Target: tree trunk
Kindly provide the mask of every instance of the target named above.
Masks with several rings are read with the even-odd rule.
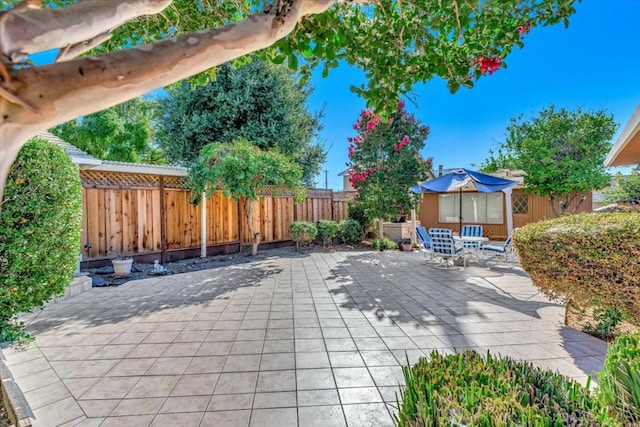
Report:
[[[247,221],[247,225],[251,239],[251,255],[254,256],[257,254],[258,246],[261,240],[261,232],[255,232],[253,226],[252,219],[253,201],[245,197],[244,203],[244,207],[245,217]]]
[[[380,218],[378,221],[378,228],[379,246],[379,250],[382,251],[383,251],[383,220]]]

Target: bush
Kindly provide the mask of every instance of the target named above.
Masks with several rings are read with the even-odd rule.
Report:
[[[582,307],[616,307],[630,323],[640,324],[640,262],[640,215],[629,213],[586,214],[571,215],[527,225],[515,231],[513,235],[513,242],[524,270],[529,274],[535,285],[552,298],[564,297]]]
[[[360,225],[361,229],[364,231],[371,227],[372,221],[373,220],[369,219],[365,213],[364,209],[361,205],[357,200],[348,200],[348,218],[357,221]]]
[[[598,307],[593,310],[593,318],[597,323],[593,326],[589,321],[584,327],[584,332],[604,340],[611,339],[614,335],[619,324],[625,320],[621,312],[615,307]]]
[[[400,392],[396,422],[397,426],[443,426],[447,425],[492,426],[551,426],[574,425],[599,425],[595,414],[600,412],[598,400],[593,397],[588,390],[576,382],[559,374],[537,368],[527,362],[514,361],[508,358],[497,358],[488,353],[485,359],[473,350],[444,356],[432,351],[429,360],[422,358],[412,367],[403,367],[407,387]]]
[[[393,249],[398,249],[398,245],[395,241],[385,238],[382,241],[382,249],[392,250]],[[378,239],[374,239],[371,243],[371,247],[374,249],[380,249],[380,240]]]
[[[338,223],[336,221],[328,220],[319,220],[316,224],[317,229],[318,233],[318,237],[322,242],[325,246],[332,243],[338,237],[340,230]]]
[[[362,229],[360,225],[356,220],[352,219],[347,219],[339,222],[340,234],[340,240],[344,243],[359,243],[362,238]]]
[[[28,337],[21,325],[14,320],[17,315],[41,307],[54,295],[61,294],[72,280],[80,251],[80,239],[82,215],[82,192],[78,170],[63,150],[57,146],[46,141],[35,139],[27,143],[20,152],[10,171],[0,213],[0,341],[12,341]]]
[[[295,221],[290,226],[290,231],[292,240],[295,241],[297,250],[300,250],[300,244],[307,244],[314,240],[318,232],[315,224],[311,222],[301,221]]]
[[[610,409],[612,417],[623,425],[638,425],[640,421],[640,335],[623,335],[619,337],[608,347],[607,356],[605,360],[603,370],[600,375],[599,388],[598,392],[603,404]]]

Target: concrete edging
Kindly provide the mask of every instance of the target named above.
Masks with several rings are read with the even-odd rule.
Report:
[[[7,364],[4,354],[0,351],[0,386],[2,394],[2,400],[9,419],[12,424],[17,427],[31,427],[35,417],[22,391],[15,381]]]

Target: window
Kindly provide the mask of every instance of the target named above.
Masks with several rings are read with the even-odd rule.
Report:
[[[504,222],[503,215],[503,192],[496,192],[494,193],[462,193],[462,212],[463,222],[468,223],[502,224]],[[439,222],[444,223],[455,223],[459,222],[460,197],[459,193],[439,194]]]
[[[513,214],[528,214],[528,195],[520,193],[521,194],[513,194],[512,200],[513,206]]]

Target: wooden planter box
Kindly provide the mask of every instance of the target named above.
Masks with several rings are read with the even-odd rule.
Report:
[[[410,220],[409,222],[399,223],[383,222],[383,232],[385,237],[398,243],[402,242],[404,238],[405,239],[411,239],[412,234],[411,229],[412,224]],[[416,226],[421,226],[420,221],[416,221]]]

